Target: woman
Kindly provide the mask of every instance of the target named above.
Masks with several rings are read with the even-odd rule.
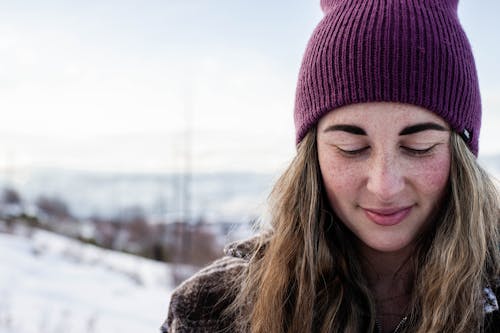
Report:
[[[270,198],[271,228],[253,239],[229,246],[225,257],[206,268],[180,286],[172,296],[168,317],[162,328],[163,332],[451,332],[500,332],[500,313],[498,305],[500,268],[499,237],[499,195],[491,179],[476,162],[481,112],[477,75],[470,46],[457,18],[457,0],[394,0],[322,0],[321,4],[325,15],[314,32],[306,50],[298,80],[295,108],[297,155],[275,186]]]

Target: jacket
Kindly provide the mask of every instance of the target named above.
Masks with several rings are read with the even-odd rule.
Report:
[[[252,255],[257,241],[257,236],[246,241],[233,243],[224,248],[225,256],[200,271],[180,285],[173,293],[171,297],[167,318],[161,327],[161,333],[223,333],[227,332],[236,333],[248,333],[241,331],[229,330],[231,322],[241,320],[238,316],[229,317],[223,312],[234,298],[237,291],[229,286],[232,277],[242,272],[248,265],[249,260]],[[485,288],[485,328],[484,333],[500,333],[500,314],[498,300],[500,293],[500,289]]]

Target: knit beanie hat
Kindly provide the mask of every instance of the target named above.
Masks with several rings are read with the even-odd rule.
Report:
[[[378,101],[407,103],[423,107],[442,117],[467,143],[471,151],[477,156],[481,117],[481,105],[478,80],[472,50],[457,16],[458,0],[320,0],[324,16],[314,31],[306,49],[300,69],[296,93],[295,110],[296,143],[300,142],[311,127],[315,126],[319,119],[331,110],[349,104]]]

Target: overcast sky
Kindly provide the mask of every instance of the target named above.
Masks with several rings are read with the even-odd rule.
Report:
[[[321,17],[318,0],[211,0],[162,0],[0,1],[0,168],[39,167],[45,166],[93,170],[150,172],[178,170],[184,168],[186,147],[191,146],[191,168],[198,171],[240,170],[266,172],[275,172],[287,164],[294,152],[293,105],[296,77],[308,37]],[[500,31],[498,21],[500,1],[461,1],[458,11],[475,52],[483,98],[483,123],[479,154],[500,153]]]

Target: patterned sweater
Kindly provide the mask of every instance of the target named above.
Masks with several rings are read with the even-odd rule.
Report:
[[[230,328],[232,322],[241,320],[238,315],[228,318],[224,311],[234,297],[235,290],[229,287],[229,282],[233,276],[243,271],[247,266],[257,240],[257,237],[241,242],[236,242],[229,245],[224,251],[226,255],[200,271],[180,285],[172,294],[167,318],[161,327],[161,333],[244,333]],[[497,298],[500,294],[500,290],[493,291],[489,288],[485,288],[485,333],[500,333],[500,313]]]
[[[256,237],[246,241],[229,244],[224,250],[226,255],[200,271],[182,283],[172,294],[167,319],[161,327],[161,333],[196,333],[229,332],[228,328],[233,320],[238,320],[238,318],[228,318],[223,313],[235,295],[227,294],[234,291],[227,287],[231,278],[246,268],[257,240]],[[232,330],[231,333],[239,333]]]

